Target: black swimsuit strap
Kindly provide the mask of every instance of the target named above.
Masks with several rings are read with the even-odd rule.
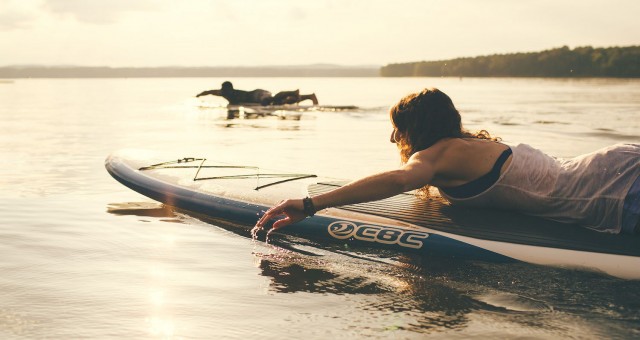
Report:
[[[439,189],[448,195],[454,198],[466,198],[475,196],[483,192],[496,183],[500,176],[500,172],[502,167],[512,153],[511,148],[506,148],[497,159],[491,171],[484,175],[474,180],[456,187],[440,188]]]

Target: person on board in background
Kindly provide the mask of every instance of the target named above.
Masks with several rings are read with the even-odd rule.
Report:
[[[299,90],[289,91],[282,91],[273,96],[269,91],[258,89],[251,91],[246,91],[234,89],[233,84],[228,81],[222,82],[221,89],[210,90],[199,93],[196,97],[211,95],[220,96],[226,99],[230,105],[253,104],[259,104],[264,106],[269,105],[276,105],[295,104],[307,100],[311,100],[314,106],[319,104],[315,93],[307,95],[300,95]]]
[[[318,101],[315,93],[310,94],[306,95],[301,95],[297,89],[292,91],[284,91],[278,92],[275,96],[265,98],[261,103],[263,105],[276,105],[295,104],[301,102],[305,100],[311,100],[314,105],[318,105]]]
[[[492,138],[485,129],[474,134],[462,128],[460,115],[450,98],[438,89],[426,89],[403,98],[389,111],[393,129],[390,140],[397,145],[403,164],[400,168],[368,176],[326,193],[312,197],[285,200],[268,210],[258,221],[253,231],[261,230],[269,220],[278,218],[269,232],[300,221],[321,209],[382,199],[415,189],[423,197],[428,197],[430,186],[436,187],[443,198],[453,204],[510,210],[569,223],[576,223],[595,230],[613,233],[640,233],[640,144],[618,144],[567,160],[556,159],[526,144],[511,146],[501,143],[499,138]]]

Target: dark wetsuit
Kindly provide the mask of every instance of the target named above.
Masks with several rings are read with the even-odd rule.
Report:
[[[300,99],[299,89],[294,91],[282,91],[273,96],[265,97],[262,102],[263,105],[279,105],[294,104],[299,102],[301,98]]]
[[[229,91],[221,91],[221,96],[227,100],[230,105],[237,105],[250,103],[253,104],[261,104],[264,99],[271,97],[271,93],[265,90],[258,89],[251,91],[246,91],[233,89]]]

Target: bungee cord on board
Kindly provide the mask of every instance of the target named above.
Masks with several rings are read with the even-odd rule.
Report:
[[[193,181],[224,179],[245,179],[256,178],[256,186],[253,190],[258,190],[275,185],[292,181],[317,177],[317,175],[311,174],[302,174],[296,173],[292,174],[270,173],[260,173],[260,168],[255,166],[220,165],[205,165],[206,158],[185,157],[181,159],[159,163],[139,168],[138,170],[142,171],[164,169],[197,169],[193,179]],[[208,177],[197,177],[202,169],[254,169],[256,173],[237,175],[214,176]],[[270,178],[285,178],[285,179],[261,185],[259,184],[260,179],[267,179]],[[200,160],[200,165],[175,165],[178,164],[192,163]]]

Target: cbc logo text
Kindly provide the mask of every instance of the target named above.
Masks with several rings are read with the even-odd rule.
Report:
[[[423,246],[423,240],[427,238],[430,234],[423,232],[411,231],[407,231],[390,227],[385,227],[373,225],[356,225],[355,223],[347,221],[337,221],[332,223],[328,227],[328,231],[331,236],[338,239],[347,239],[352,238],[364,241],[386,244],[397,244],[404,247],[419,249]]]

